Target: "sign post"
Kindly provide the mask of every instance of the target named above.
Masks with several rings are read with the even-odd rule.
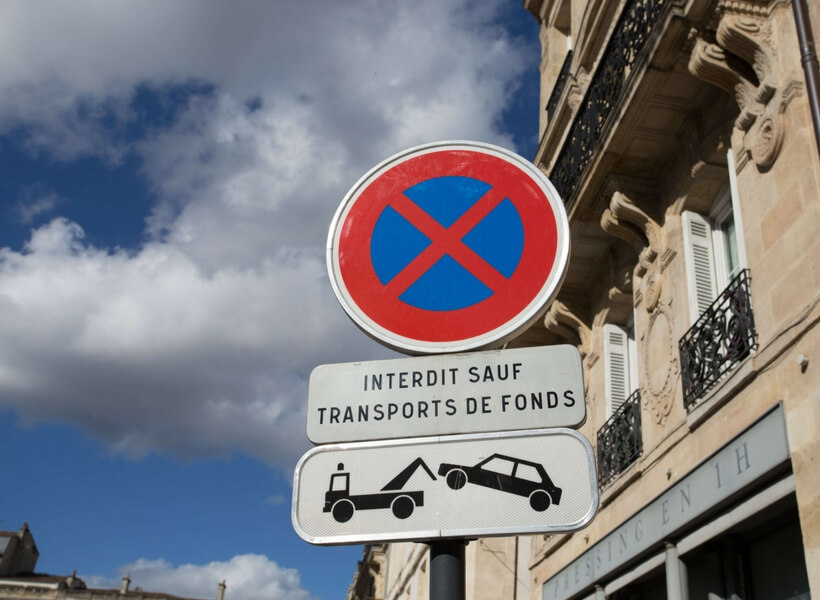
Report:
[[[430,542],[430,573],[429,580],[430,596],[431,600],[459,600],[465,598],[465,577],[464,560],[466,541],[462,540],[446,540],[435,542]]]
[[[426,542],[430,545],[430,599],[464,600],[464,546],[467,539],[492,536],[574,531],[587,525],[598,509],[598,489],[591,443],[571,428],[581,427],[586,417],[581,357],[576,347],[562,346],[498,350],[541,318],[565,278],[569,258],[569,226],[563,203],[551,182],[529,161],[498,146],[468,141],[449,141],[422,145],[394,155],[367,172],[345,196],[332,221],[327,240],[327,263],[332,288],[344,310],[357,326],[380,343],[416,358],[319,366],[310,376],[307,433],[317,447],[305,454],[295,469],[292,520],[297,534],[313,544],[334,544],[410,540]]]

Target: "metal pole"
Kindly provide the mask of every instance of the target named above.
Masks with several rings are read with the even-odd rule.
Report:
[[[430,549],[430,600],[465,600],[465,576],[464,559],[466,542],[462,540],[443,540],[429,543]]]
[[[813,123],[818,153],[820,153],[820,71],[812,32],[810,26],[805,0],[793,0],[792,2],[802,62]]]

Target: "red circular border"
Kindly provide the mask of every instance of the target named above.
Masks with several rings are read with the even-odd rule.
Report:
[[[387,169],[365,185],[349,202],[350,207],[342,221],[337,223],[339,271],[348,295],[361,311],[377,325],[400,336],[423,342],[452,342],[484,336],[515,319],[541,292],[555,265],[558,241],[556,217],[544,191],[530,174],[508,161],[488,153],[467,149],[455,149],[430,152],[409,158]],[[442,176],[461,176],[474,178],[500,188],[519,212],[524,227],[524,245],[521,259],[506,288],[473,306],[451,311],[434,311],[416,308],[385,294],[385,287],[376,276],[370,255],[370,241],[377,219],[394,196],[423,181]]]

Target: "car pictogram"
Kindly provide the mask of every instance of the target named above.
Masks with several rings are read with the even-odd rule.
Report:
[[[545,510],[552,504],[560,504],[562,490],[555,486],[541,464],[496,453],[473,466],[468,466],[444,463],[439,466],[438,474],[444,477],[447,484],[452,490],[458,490],[469,483],[528,498],[531,507],[535,510],[541,512]]]

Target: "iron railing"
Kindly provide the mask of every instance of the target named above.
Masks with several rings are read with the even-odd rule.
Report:
[[[609,116],[616,105],[634,65],[643,54],[646,43],[668,4],[669,0],[628,0],[613,32],[587,91],[583,103],[574,119],[568,136],[550,174],[550,179],[565,202],[569,201],[594,153]]]
[[[641,399],[640,391],[636,389],[606,422],[597,433],[598,483],[599,487],[603,487],[612,481],[639,457],[642,452],[642,442],[640,404]]]
[[[555,108],[558,102],[569,77],[569,72],[572,61],[573,51],[569,49],[563,63],[561,70],[551,93],[550,97],[546,106],[546,110],[550,119],[553,117]]]
[[[751,304],[749,270],[745,269],[739,273],[679,341],[684,405],[688,411],[730,370],[757,348],[757,337]]]

